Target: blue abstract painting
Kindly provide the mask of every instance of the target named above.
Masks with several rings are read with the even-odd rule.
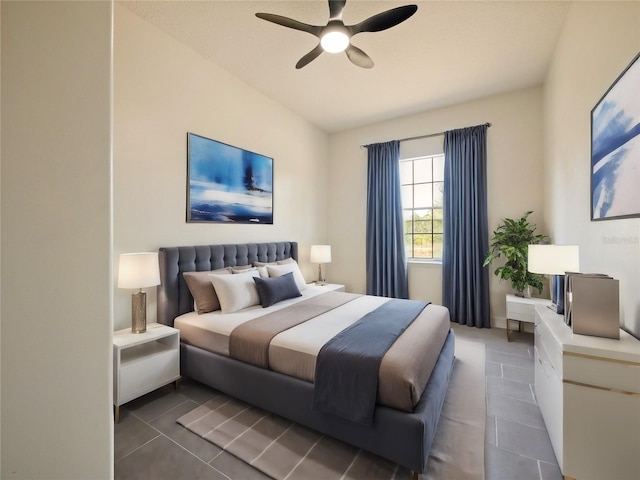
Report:
[[[265,224],[273,224],[273,160],[274,159],[188,132],[188,173],[187,222],[223,222]]]
[[[592,138],[591,153],[591,220],[598,220],[640,216],[640,56],[639,54],[618,78],[594,108],[591,113]]]

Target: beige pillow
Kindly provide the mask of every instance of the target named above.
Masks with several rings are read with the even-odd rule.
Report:
[[[300,291],[306,288],[306,283],[297,263],[295,261],[291,261],[291,262],[283,264],[273,265],[270,264],[266,266],[270,277],[278,277],[290,272],[292,273],[297,286]]]
[[[259,262],[257,261],[252,264],[257,267],[258,267],[270,265],[279,265],[291,263],[295,263],[295,260],[292,258],[287,258],[285,259],[272,262]]]
[[[232,273],[235,274],[241,273],[245,273],[249,271],[256,270],[256,267],[249,265],[241,265],[243,266],[238,266],[230,267]]]
[[[212,284],[210,274],[223,275],[231,274],[230,268],[224,268],[212,271],[183,272],[183,276],[195,303],[194,310],[199,314],[208,313],[220,309],[220,303]]]
[[[223,314],[232,313],[251,306],[260,305],[260,300],[253,277],[259,277],[258,270],[249,270],[248,272],[232,275],[220,275],[212,274],[208,277],[212,283],[218,297]]]
[[[295,260],[292,258],[287,258],[282,260],[271,262],[254,262],[253,265],[257,267],[261,278],[269,278],[268,268],[265,268],[269,265],[281,265],[291,263],[295,263]]]

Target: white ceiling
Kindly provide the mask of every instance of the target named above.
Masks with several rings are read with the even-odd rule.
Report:
[[[570,4],[565,1],[442,1],[408,0],[390,1],[348,0],[342,16],[345,24],[354,24],[390,8],[413,3],[419,6],[417,13],[402,24],[382,32],[357,34],[351,42],[366,52],[376,64],[372,69],[362,69],[350,63],[345,54],[323,54],[304,68],[296,71],[295,63],[318,44],[317,38],[309,34],[270,23],[255,17],[256,12],[274,13],[311,24],[325,25],[329,17],[327,0],[269,1],[145,1],[119,2],[131,11],[253,87],[326,131],[331,133],[404,115],[454,104],[490,95],[541,84],[547,70],[554,47]]]

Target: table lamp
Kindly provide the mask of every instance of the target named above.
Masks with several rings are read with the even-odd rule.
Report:
[[[155,286],[160,284],[160,278],[158,258],[157,252],[144,252],[140,253],[131,253],[121,254],[119,258],[118,287],[125,289],[138,289],[138,292],[132,294],[132,333],[144,333],[146,330],[146,293],[141,288]]]
[[[325,285],[325,280],[322,273],[322,264],[331,262],[331,245],[312,245],[310,252],[310,261],[313,263],[318,263],[318,279],[316,283],[320,285]]]
[[[528,271],[534,273],[552,275],[552,304],[549,308],[560,314],[564,314],[564,280],[566,272],[577,272],[579,269],[579,246],[575,245],[528,245]]]

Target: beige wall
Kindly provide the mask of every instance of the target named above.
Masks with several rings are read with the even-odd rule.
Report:
[[[545,218],[556,243],[578,244],[580,248],[580,271],[606,273],[620,279],[620,296],[623,325],[640,337],[640,218],[590,222],[590,111],[613,82],[640,50],[640,1],[625,2],[573,2],[557,45],[544,90],[544,120]]]
[[[0,478],[108,479],[113,473],[113,427],[111,393],[111,311],[112,307],[111,256],[111,42],[112,8],[111,2],[2,2],[2,174],[1,178],[2,262],[1,284],[2,310],[2,460]]]
[[[528,210],[534,210],[533,221],[542,224],[542,137],[541,88],[531,88],[393,120],[332,135],[330,139],[330,156],[328,209],[329,215],[329,240],[333,247],[333,261],[328,270],[327,278],[332,281],[346,284],[350,291],[365,292],[366,168],[366,149],[360,149],[359,145],[401,138],[409,137],[489,122],[493,125],[488,131],[488,211],[489,228],[492,232],[501,219],[518,217]],[[410,294],[412,298],[426,299],[436,302],[441,301],[441,270],[439,266],[409,265]],[[490,287],[493,325],[503,326],[505,321],[505,294],[511,291],[510,285],[497,279],[491,274]]]
[[[114,173],[114,254],[136,251],[155,251],[161,246],[291,240],[299,241],[301,269],[309,282],[315,278],[315,267],[307,262],[311,243],[326,243],[326,188],[328,137],[321,131],[139,18],[121,6],[116,6],[115,26]],[[192,132],[274,158],[274,225],[187,224],[185,220],[186,184],[186,132]],[[115,289],[115,328],[125,328],[130,325],[130,291]],[[148,289],[148,320],[155,320],[155,288]]]

